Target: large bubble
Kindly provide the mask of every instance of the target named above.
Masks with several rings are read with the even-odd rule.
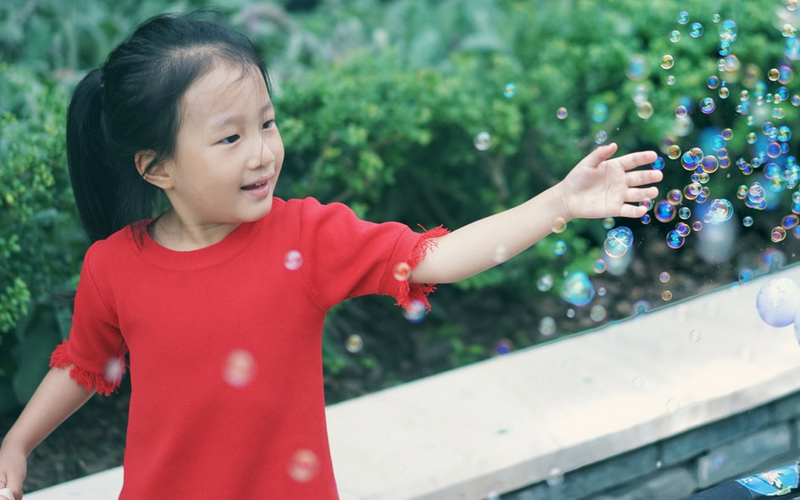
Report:
[[[731,202],[723,198],[711,200],[705,221],[706,222],[713,225],[719,225],[731,219],[734,210]]]
[[[774,278],[765,283],[760,290],[756,300],[756,304],[760,317],[768,324],[775,327],[783,327],[793,323],[800,307],[800,288],[793,280],[786,278]]]
[[[570,274],[565,278],[562,286],[560,295],[565,301],[579,307],[589,304],[595,295],[595,290],[593,285],[585,273],[578,271]]]
[[[623,256],[628,251],[632,244],[634,239],[632,231],[626,227],[618,227],[608,231],[604,246],[605,252],[611,257],[618,258]]]

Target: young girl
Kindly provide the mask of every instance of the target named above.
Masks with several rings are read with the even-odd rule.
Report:
[[[441,227],[420,235],[403,224],[362,222],[342,203],[323,204],[312,198],[283,200],[272,196],[283,166],[284,153],[264,62],[249,40],[217,23],[186,15],[159,15],[145,22],[75,87],[68,112],[67,141],[69,169],[82,223],[93,242],[85,257],[76,296],[71,334],[52,354],[50,370],[0,447],[0,484],[20,499],[28,454],[53,430],[96,392],[109,395],[129,368],[132,388],[121,500],[205,498],[212,487],[225,499],[338,499],[327,441],[321,358],[321,332],[327,310],[347,298],[368,294],[390,294],[404,308],[426,299],[434,284],[459,281],[496,265],[497,248],[512,257],[572,218],[641,217],[646,208],[631,204],[658,196],[656,187],[640,187],[662,180],[660,171],[634,168],[655,161],[655,152],[639,152],[612,159],[617,145],[601,146],[581,161],[560,183],[520,206],[478,221],[451,233]],[[171,208],[152,219],[156,190],[164,192]]]

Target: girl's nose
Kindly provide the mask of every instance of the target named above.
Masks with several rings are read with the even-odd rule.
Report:
[[[267,165],[271,165],[275,160],[275,156],[272,150],[269,138],[262,135],[261,142],[257,158],[253,168],[258,168]]]

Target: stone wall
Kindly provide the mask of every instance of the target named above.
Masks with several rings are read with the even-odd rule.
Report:
[[[800,391],[747,412],[734,415],[655,443],[548,479],[519,490],[501,495],[502,500],[680,500],[691,494],[728,480],[746,476],[779,466],[791,464],[800,457]]]

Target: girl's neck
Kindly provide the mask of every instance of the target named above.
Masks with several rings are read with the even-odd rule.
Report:
[[[169,250],[180,251],[190,251],[202,249],[218,243],[237,228],[240,224],[224,223],[205,223],[187,224],[177,215],[173,209],[169,209],[151,223],[148,227],[148,233],[155,242]]]

